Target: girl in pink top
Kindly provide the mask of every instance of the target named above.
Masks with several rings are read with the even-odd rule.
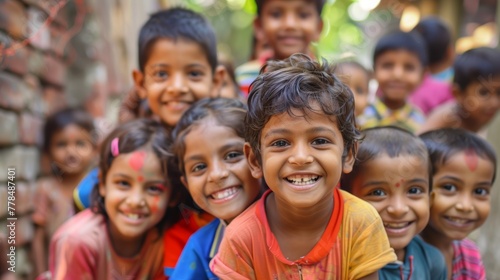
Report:
[[[94,206],[80,213],[66,223],[55,233],[50,246],[49,268],[52,279],[163,279],[163,229],[176,221],[175,211],[169,210],[178,200],[182,187],[174,186],[167,178],[167,164],[170,171],[170,156],[166,151],[171,141],[169,135],[164,129],[162,125],[151,120],[138,120],[123,125],[114,130],[102,144],[99,169],[99,183],[93,190]]]
[[[425,143],[429,152],[433,171],[430,216],[429,224],[421,234],[425,241],[438,248],[444,256],[448,270],[449,279],[458,280],[478,280],[487,279],[479,250],[472,240],[467,239],[468,235],[484,223],[490,212],[490,192],[495,178],[496,164],[496,157],[495,152],[491,145],[471,132],[460,129],[453,129],[449,128],[429,132],[420,136]]]

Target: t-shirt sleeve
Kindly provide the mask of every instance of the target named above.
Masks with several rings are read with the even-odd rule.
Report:
[[[51,242],[50,249],[49,269],[52,275],[52,279],[96,279],[96,273],[95,269],[97,260],[97,252],[94,252],[90,246],[80,238],[76,238],[69,236],[55,236]]]
[[[349,257],[348,272],[349,270],[348,279],[358,279],[377,271],[389,263],[397,260],[394,250],[390,246],[388,238],[379,215],[373,207],[364,201],[354,203],[344,203],[350,210],[347,215],[350,216],[349,221],[346,225],[351,233],[352,238],[348,238],[349,242],[347,250],[343,253]],[[344,214],[344,218],[346,218],[346,214]]]
[[[195,238],[190,238],[190,239],[184,248],[176,265],[173,273],[170,277],[170,279],[207,279],[205,269],[209,265],[203,262],[207,262],[200,254],[201,252],[197,249],[201,247],[201,243],[200,245]]]
[[[217,254],[210,263],[210,268],[214,274],[218,276],[221,280],[228,279],[240,280],[247,279],[256,279],[250,254],[250,250],[245,244],[246,234],[235,235],[239,231],[232,231],[232,227],[227,227],[225,234],[220,246]]]

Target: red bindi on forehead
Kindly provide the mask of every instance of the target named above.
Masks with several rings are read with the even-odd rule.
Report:
[[[129,159],[129,162],[128,162],[132,169],[136,170],[137,171],[141,170],[144,165],[145,158],[146,156],[146,152],[144,151],[137,151],[133,152]]]
[[[465,162],[470,171],[474,171],[477,169],[479,161],[477,153],[472,149],[468,149],[464,152],[464,156]]]

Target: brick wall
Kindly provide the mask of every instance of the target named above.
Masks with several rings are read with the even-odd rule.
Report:
[[[107,96],[110,92],[107,77],[114,77],[110,86],[115,94],[123,89],[118,86],[121,82],[116,74],[105,73],[109,68],[110,60],[100,62],[112,50],[109,45],[99,43],[103,41],[94,9],[100,4],[92,0],[0,0],[0,242],[4,242],[0,247],[0,276],[5,269],[4,238],[9,234],[7,226],[7,168],[15,166],[16,172],[15,182],[16,249],[16,279],[34,279],[30,257],[30,242],[33,236],[33,229],[30,218],[34,197],[35,180],[49,172],[47,161],[41,153],[39,148],[43,140],[41,132],[46,116],[57,110],[68,106],[83,105],[97,118],[105,116]]]

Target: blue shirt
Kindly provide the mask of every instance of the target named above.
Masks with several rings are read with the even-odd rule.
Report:
[[[405,263],[398,262],[390,263],[383,267],[379,272],[379,280],[391,280],[395,279],[408,280],[447,280],[447,267],[442,253],[436,248],[426,243],[420,236],[415,236],[406,248],[405,259]]]
[[[212,273],[209,267],[209,263],[218,251],[226,226],[220,219],[214,219],[214,220],[194,233],[189,239],[181,254],[174,271],[170,278],[171,280],[186,279],[219,279],[216,275]]]
[[[75,203],[78,207],[80,211],[90,207],[91,205],[91,193],[95,185],[97,185],[99,181],[98,178],[98,168],[94,168],[83,178],[73,192],[73,196]]]

